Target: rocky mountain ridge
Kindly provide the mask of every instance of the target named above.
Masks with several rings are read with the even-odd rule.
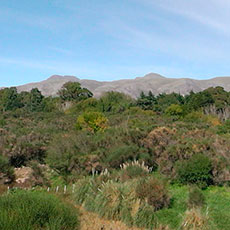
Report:
[[[147,92],[150,90],[156,95],[162,93],[167,93],[176,92],[184,95],[189,93],[192,89],[194,92],[198,92],[210,87],[214,87],[219,86],[224,87],[225,91],[230,91],[230,77],[218,77],[206,80],[198,80],[187,78],[167,78],[158,74],[154,73],[150,73],[142,77],[138,77],[134,79],[127,79],[112,81],[98,81],[94,80],[80,79],[74,76],[66,76],[54,75],[50,77],[46,80],[39,82],[31,83],[19,86],[17,88],[19,92],[24,91],[29,91],[33,88],[37,88],[41,91],[43,95],[48,96],[55,96],[64,83],[70,81],[77,82],[81,83],[82,87],[86,87],[93,92],[95,97],[98,97],[107,91],[116,91],[124,93],[129,95],[135,98],[139,96],[141,91]]]

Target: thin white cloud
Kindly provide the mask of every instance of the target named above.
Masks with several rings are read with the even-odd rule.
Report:
[[[206,26],[230,36],[230,1],[224,0],[191,0],[187,1],[183,0],[153,0],[155,1],[149,0],[136,0],[142,3],[146,3],[153,7],[158,7],[169,12],[182,16],[200,24]]]
[[[211,40],[207,40],[207,37],[197,36],[186,29],[182,30],[170,21],[167,22],[166,19],[162,19],[157,26],[162,26],[161,31],[157,30],[153,28],[150,30],[144,26],[141,28],[132,24],[128,23],[124,20],[119,20],[109,20],[103,23],[104,31],[108,33],[130,48],[139,52],[140,53],[152,52],[153,55],[161,53],[163,55],[170,55],[176,58],[182,58],[186,60],[194,60],[199,61],[222,58],[226,55],[222,50],[227,48],[222,46],[222,45]],[[167,25],[167,28],[163,28],[163,24]]]

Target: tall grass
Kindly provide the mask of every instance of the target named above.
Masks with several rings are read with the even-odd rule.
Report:
[[[136,178],[124,180],[119,180],[121,173],[115,173],[118,179],[110,180],[106,181],[100,180],[99,176],[91,177],[87,177],[78,181],[76,185],[75,195],[75,202],[83,206],[86,210],[97,213],[100,217],[108,219],[121,221],[128,226],[135,226],[147,229],[168,229],[172,230],[185,229],[205,229],[212,230],[221,229],[226,230],[230,229],[230,187],[211,187],[205,190],[199,190],[199,194],[191,192],[190,186],[173,184],[167,186],[161,190],[155,190],[155,186],[151,187],[161,202],[162,200],[160,195],[166,188],[171,199],[170,203],[159,210],[149,203],[146,195],[151,194],[152,190],[146,189],[143,185],[143,197],[139,196],[138,186],[143,183],[143,178],[138,176]],[[153,173],[145,175],[144,182],[149,183],[154,178],[159,180],[159,183],[155,183],[158,189],[162,183],[161,178]],[[204,200],[201,205],[193,205],[200,202]]]
[[[78,218],[78,214],[76,211],[76,209],[62,201],[54,195],[39,191],[17,191],[9,194],[4,195],[0,197],[0,229],[5,230],[70,230],[78,230],[79,223]]]

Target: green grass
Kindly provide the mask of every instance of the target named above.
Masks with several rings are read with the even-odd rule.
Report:
[[[175,185],[169,187],[171,199],[171,204],[169,208],[167,208],[160,210],[155,213],[155,217],[158,222],[165,225],[169,225],[172,229],[178,229],[181,223],[184,214],[187,209],[187,205],[186,204],[188,197],[188,187],[186,186],[175,186]]]
[[[169,207],[156,211],[151,206],[146,203],[142,202],[138,204],[138,200],[134,193],[138,178],[129,180],[125,182],[113,181],[106,182],[105,184],[101,185],[94,183],[95,178],[90,177],[78,182],[76,193],[74,194],[75,202],[84,206],[87,210],[95,212],[99,214],[99,216],[112,220],[119,220],[130,226],[134,225],[135,226],[151,229],[158,225],[169,226],[170,230],[179,230],[185,216],[185,212],[189,209],[188,204],[189,186],[173,185],[168,185],[169,192],[171,199],[171,203]],[[212,230],[221,229],[226,230],[230,229],[230,188],[218,187],[212,187],[201,191],[205,197],[205,204],[200,212],[208,215],[208,219],[209,229]],[[134,212],[132,211],[138,209]]]
[[[210,221],[215,227],[213,229],[229,230],[230,228],[230,189],[228,186],[227,188],[223,187],[212,187],[214,188],[209,188],[206,192],[205,190],[205,195],[209,213]]]
[[[0,197],[0,229],[9,230],[73,230],[78,230],[79,223],[77,210],[54,195],[39,191],[16,191],[9,194],[4,195]]]

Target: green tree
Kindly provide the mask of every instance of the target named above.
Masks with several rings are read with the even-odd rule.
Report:
[[[88,130],[94,133],[100,131],[104,131],[108,126],[108,120],[102,113],[98,112],[85,112],[77,118],[76,128],[79,130],[83,129]]]
[[[100,98],[98,103],[101,111],[104,112],[118,113],[124,111],[128,108],[133,104],[134,104],[134,100],[130,97],[122,93],[111,91],[112,92],[107,92]]]
[[[83,88],[82,88],[80,83],[76,82],[66,82],[59,91],[58,94],[63,101],[78,101],[83,100],[89,98],[93,96],[93,93],[88,90],[89,89]]]
[[[153,110],[155,105],[156,105],[156,99],[152,92],[150,90],[148,94],[149,95],[144,95],[146,94],[142,91],[139,98],[137,100],[137,106],[141,107],[144,110]]]
[[[0,101],[1,107],[3,111],[7,111],[16,109],[22,107],[22,104],[20,102],[17,91],[16,87],[12,87],[10,88],[6,88],[1,90],[0,93]]]
[[[28,111],[33,112],[37,111],[41,111],[43,109],[44,105],[43,103],[44,97],[41,93],[37,88],[33,88],[30,92],[21,92],[19,95],[20,101],[25,109]]]
[[[38,111],[42,109],[41,107],[44,96],[41,93],[37,88],[35,88],[31,90],[30,95],[30,110],[33,111]]]
[[[164,94],[159,94],[156,98],[156,103],[155,110],[160,112],[164,112],[166,109],[168,107],[173,104],[179,105],[183,105],[185,100],[183,96],[179,94],[175,93],[169,93],[171,94],[162,93]]]
[[[210,105],[214,103],[214,101],[213,97],[211,93],[207,91],[203,91],[198,93],[191,92],[186,98],[186,103],[188,107],[189,110],[196,110],[203,107]]]

